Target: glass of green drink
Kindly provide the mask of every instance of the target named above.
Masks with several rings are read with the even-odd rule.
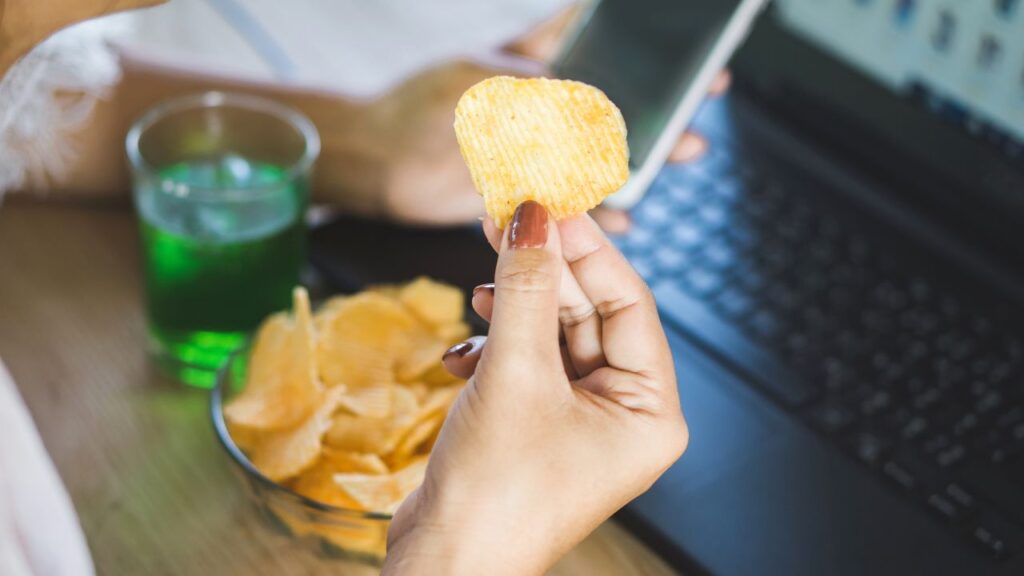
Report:
[[[213,92],[168,101],[150,110],[131,127],[125,143],[132,170],[135,204],[139,217],[151,345],[160,366],[183,383],[211,388],[217,370],[266,315],[289,307],[291,290],[297,285],[305,257],[305,214],[309,193],[309,178],[320,147],[317,131],[307,117],[278,103],[251,96]]]

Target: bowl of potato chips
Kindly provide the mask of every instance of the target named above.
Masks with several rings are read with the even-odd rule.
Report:
[[[402,286],[385,286],[327,300],[313,313],[305,289],[295,289],[293,311],[274,314],[264,321],[247,347],[236,353],[222,370],[212,395],[211,412],[219,440],[235,464],[254,503],[275,529],[316,547],[321,553],[377,564],[384,558],[387,526],[399,505],[422,481],[430,452],[450,407],[465,383],[446,372],[440,360],[447,348],[469,336],[470,329],[463,319],[465,300],[460,290],[422,277]]]

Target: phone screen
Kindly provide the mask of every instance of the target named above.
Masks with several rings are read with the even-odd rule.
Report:
[[[702,66],[742,0],[602,0],[593,11],[587,24],[554,69],[559,77],[582,81],[602,89],[621,110],[627,125],[632,168],[636,169],[644,163],[684,94],[696,78]]]

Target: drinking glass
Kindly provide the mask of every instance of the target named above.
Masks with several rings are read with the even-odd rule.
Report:
[[[298,284],[305,257],[306,230],[304,218],[312,169],[319,152],[319,137],[312,123],[303,115],[281,104],[253,96],[212,92],[166,101],[147,112],[131,127],[125,143],[132,171],[134,198],[139,219],[150,344],[159,365],[180,381],[195,386],[212,387],[218,369],[266,315],[289,307],[291,290]]]

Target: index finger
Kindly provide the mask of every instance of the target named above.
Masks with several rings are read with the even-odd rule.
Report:
[[[602,342],[605,356],[609,365],[620,370],[657,377],[672,369],[671,355],[651,292],[623,255],[614,247],[596,224],[589,216],[581,215],[558,222],[564,257],[579,285],[602,319]]]

